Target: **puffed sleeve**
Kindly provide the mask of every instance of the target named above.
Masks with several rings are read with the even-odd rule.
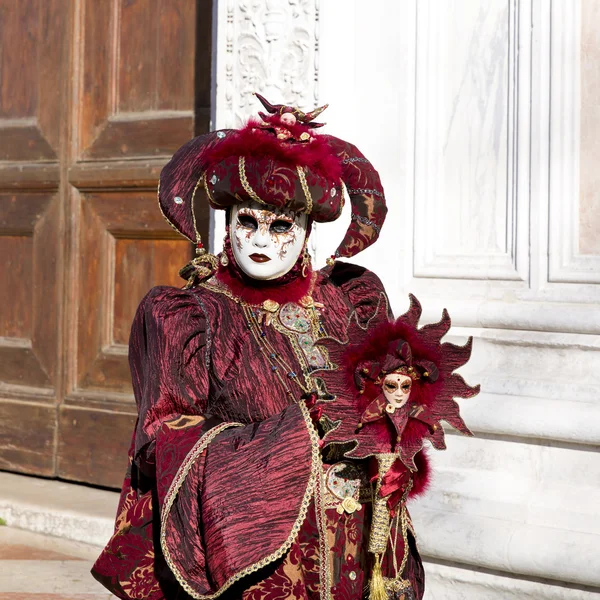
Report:
[[[303,401],[259,423],[245,424],[222,421],[206,413],[209,390],[209,360],[207,338],[210,326],[196,295],[201,291],[154,288],[141,303],[133,323],[130,344],[130,361],[135,398],[139,412],[130,454],[130,470],[125,481],[114,534],[93,569],[93,575],[115,595],[123,600],[143,597],[152,600],[174,597],[184,589],[202,597],[221,593],[242,578],[285,554],[304,520],[320,469],[318,437]]]
[[[157,287],[152,289],[142,301],[138,309],[132,325],[129,349],[129,358],[134,394],[138,410],[138,417],[135,434],[134,462],[146,475],[152,475],[155,464],[156,434],[163,424],[186,415],[188,424],[193,422],[204,430],[218,424],[218,420],[205,413],[208,391],[208,372],[206,366],[207,319],[195,295],[189,291],[166,287]]]
[[[337,260],[329,276],[332,283],[340,288],[356,315],[361,326],[371,328],[384,321],[391,321],[393,317],[388,297],[380,278],[373,272],[363,267]]]

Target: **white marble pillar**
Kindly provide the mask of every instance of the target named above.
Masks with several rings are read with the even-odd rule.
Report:
[[[479,397],[462,403],[462,412],[477,437],[469,439],[449,434],[447,452],[433,452],[436,470],[432,491],[412,508],[427,571],[429,600],[590,599],[600,594],[600,181],[598,174],[600,127],[600,11],[597,0],[381,0],[276,1],[230,2],[218,3],[216,126],[230,126],[256,110],[248,93],[259,90],[277,102],[286,101],[308,108],[329,101],[327,132],[353,141],[380,170],[390,210],[379,242],[355,259],[382,276],[397,315],[407,308],[409,290],[423,302],[425,321],[437,319],[446,306],[455,323],[448,339],[459,343],[474,335],[473,359],[464,372],[469,382],[483,384]],[[321,264],[339,242],[348,223],[347,213],[337,223],[317,228],[312,246]]]

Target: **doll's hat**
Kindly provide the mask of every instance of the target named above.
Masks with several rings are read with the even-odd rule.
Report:
[[[352,221],[344,238],[335,253],[335,257],[351,257],[375,242],[378,237],[387,212],[384,193],[377,171],[355,146],[335,137],[316,133],[315,129],[323,125],[313,121],[327,106],[306,113],[287,105],[273,105],[257,94],[268,113],[259,113],[260,118],[252,119],[240,130],[225,129],[205,134],[195,138],[180,148],[161,172],[158,199],[163,216],[180,233],[202,248],[202,242],[196,227],[195,217],[205,202],[216,209],[223,209],[248,200],[271,207],[284,208],[306,213],[315,222],[330,222],[340,217],[344,201],[343,188],[345,184],[350,200]]]

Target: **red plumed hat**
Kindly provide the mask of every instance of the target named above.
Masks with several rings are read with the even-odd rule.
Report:
[[[328,222],[339,218],[344,204],[342,183],[346,186],[352,208],[352,222],[336,253],[336,257],[351,257],[375,242],[378,237],[387,212],[384,193],[378,173],[354,145],[334,137],[315,133],[315,129],[323,124],[312,122],[327,106],[306,113],[288,105],[273,105],[257,94],[269,114],[259,113],[262,120],[252,119],[241,129],[216,131],[195,138],[180,148],[161,172],[158,197],[161,210],[167,221],[184,236],[196,243],[200,242],[195,216],[204,201],[216,209],[224,209],[247,200],[279,208],[286,207],[298,212],[305,212],[315,222]]]

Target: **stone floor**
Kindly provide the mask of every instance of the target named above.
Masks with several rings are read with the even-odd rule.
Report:
[[[14,528],[4,526],[0,528],[0,600],[108,600],[114,597],[95,581],[90,574],[90,568],[99,552],[98,547]]]

